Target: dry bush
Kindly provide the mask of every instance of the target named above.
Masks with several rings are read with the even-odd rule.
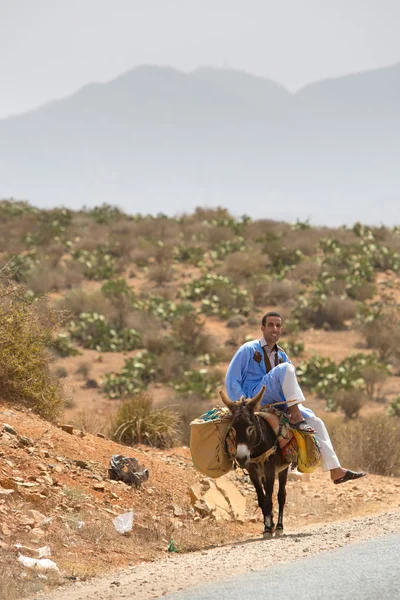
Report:
[[[332,296],[327,298],[320,308],[316,311],[309,310],[308,315],[308,321],[314,323],[318,328],[327,325],[331,328],[336,330],[344,328],[346,321],[355,317],[356,313],[356,303],[352,300],[348,298],[343,298],[335,296]]]
[[[259,253],[245,251],[247,252],[235,252],[227,256],[220,270],[221,274],[229,276],[237,285],[248,281],[252,276],[261,275],[267,273],[269,261],[268,257]]]
[[[321,271],[321,265],[313,259],[308,259],[301,262],[292,269],[287,275],[288,279],[301,282],[303,284],[310,284],[314,283],[317,279]]]
[[[376,367],[370,366],[365,368],[361,371],[361,375],[365,383],[366,387],[366,393],[369,400],[374,401],[382,401],[382,389],[384,384],[388,378],[388,373]]]
[[[297,230],[295,229],[288,232],[284,237],[284,244],[287,248],[300,250],[305,256],[314,256],[317,251],[319,242],[321,238],[320,230],[313,228],[302,230]]]
[[[53,378],[50,371],[51,355],[47,349],[52,340],[54,333],[61,324],[61,315],[57,314],[48,306],[46,301],[30,303],[24,299],[25,289],[3,280],[0,287],[0,396],[12,404],[27,406],[45,418],[52,419],[56,417],[63,408],[64,397],[59,381]]]
[[[127,318],[126,323],[126,327],[133,328],[139,333],[141,342],[141,347],[157,355],[161,354],[167,349],[169,342],[164,333],[165,329],[163,324],[155,315],[142,311],[132,311]]]
[[[251,284],[249,289],[253,295],[254,303],[258,306],[272,305],[274,306],[287,304],[295,299],[300,290],[300,285],[296,282],[292,282],[284,280],[278,280],[270,279],[268,280],[256,280]]]
[[[262,220],[251,221],[246,227],[243,233],[243,238],[251,240],[274,238],[274,237],[278,238],[288,233],[291,229],[291,225],[285,222],[280,222],[267,219],[260,219]]]
[[[26,282],[26,286],[36,294],[44,294],[49,292],[58,291],[65,287],[65,279],[63,270],[59,267],[53,267],[48,263],[40,263],[32,272]]]
[[[346,390],[348,389],[343,389],[338,391],[333,395],[333,399],[337,407],[341,409],[344,413],[347,418],[353,418],[358,416],[360,410],[365,403],[366,399],[363,391],[356,389]]]
[[[174,270],[171,263],[166,262],[162,262],[149,267],[148,277],[151,281],[155,281],[159,285],[161,285],[169,282],[173,279],[174,275]]]
[[[94,435],[100,433],[104,435],[108,433],[109,423],[104,416],[101,415],[95,410],[84,409],[77,413],[73,418],[71,424],[81,431]]]
[[[230,227],[222,225],[218,226],[206,225],[203,231],[204,240],[208,243],[209,248],[212,248],[219,243],[223,241],[232,241],[235,237],[235,233]]]
[[[75,372],[76,374],[81,375],[86,380],[92,368],[92,364],[90,362],[86,361],[81,361],[83,362],[80,362]]]
[[[400,419],[383,415],[374,414],[370,416],[365,416],[345,421],[329,418],[329,414],[324,419],[332,440],[333,444],[337,451],[341,463],[352,469],[360,469],[380,475],[391,476],[400,476]]]
[[[177,413],[166,407],[158,409],[153,409],[153,396],[148,392],[143,391],[125,400],[118,410],[112,427],[113,435],[113,439],[118,442],[131,446],[138,444],[146,444],[153,447],[164,448],[175,446],[179,438],[178,424],[179,420]]]
[[[160,380],[161,382],[170,384],[171,382],[180,378],[183,372],[188,371],[193,357],[184,354],[175,350],[168,348],[166,348],[157,359],[157,364],[160,370]]]
[[[368,347],[378,350],[380,358],[386,362],[393,360],[398,360],[400,357],[400,320],[396,311],[392,313],[388,313],[376,319],[361,326],[361,331],[365,337],[366,341]]]
[[[242,315],[238,314],[231,317],[227,320],[226,326],[229,328],[236,328],[240,327],[246,323],[247,319]]]
[[[178,348],[188,355],[193,356],[197,356],[207,354],[211,355],[217,351],[217,343],[216,339],[204,331],[204,324],[194,314],[188,314],[182,316],[173,323],[172,334],[178,346]]]
[[[351,297],[360,302],[364,302],[364,301],[372,298],[377,292],[377,288],[375,283],[366,281],[359,286],[348,292]]]
[[[69,312],[73,317],[77,317],[82,313],[91,313],[95,312],[108,317],[115,315],[115,310],[110,301],[99,290],[92,293],[87,293],[79,288],[72,290],[63,298],[57,303],[58,307]]]

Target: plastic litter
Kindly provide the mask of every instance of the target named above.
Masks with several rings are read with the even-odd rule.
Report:
[[[111,480],[120,481],[138,488],[146,481],[149,479],[149,470],[139,463],[137,459],[133,457],[129,458],[121,455],[113,455],[110,461],[108,473]]]
[[[49,546],[45,546],[40,548],[36,551],[38,552],[39,559],[44,558],[50,557],[51,555],[51,549]]]
[[[36,559],[22,555],[19,555],[18,560],[24,567],[41,571],[48,571],[52,570],[58,572],[59,570],[55,562],[47,558]]]
[[[132,529],[133,523],[133,513],[134,512],[130,511],[121,515],[120,515],[113,520],[114,527],[118,533],[123,534],[128,532]]]

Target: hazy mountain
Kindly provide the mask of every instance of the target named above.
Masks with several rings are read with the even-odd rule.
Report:
[[[237,71],[204,67],[187,75],[171,68],[139,67],[106,84],[88,85],[70,97],[49,103],[34,111],[0,121],[0,196],[28,199],[41,206],[64,204],[75,208],[105,202],[118,204],[129,212],[174,213],[191,210],[198,205],[224,205],[236,214],[246,213],[256,217],[310,218],[315,222],[335,224],[357,220],[392,223],[398,220],[397,209],[400,197],[400,64],[389,68],[318,82],[292,94],[274,82]]]

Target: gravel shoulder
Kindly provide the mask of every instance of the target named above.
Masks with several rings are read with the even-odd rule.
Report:
[[[129,569],[84,583],[78,582],[41,597],[46,600],[116,600],[123,598],[146,600],[195,586],[208,581],[215,581],[279,564],[322,553],[358,542],[400,532],[400,509],[345,521],[338,521],[323,525],[315,525],[287,530],[283,536],[265,540],[260,537],[241,542],[182,555],[172,554],[163,559],[150,563],[142,563]]]

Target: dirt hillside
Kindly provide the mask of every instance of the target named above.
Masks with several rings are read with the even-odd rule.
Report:
[[[7,579],[10,588],[2,598],[9,600],[21,594],[49,588],[67,581],[79,581],[118,568],[153,560],[169,554],[168,549],[186,552],[258,537],[262,529],[261,513],[256,504],[254,491],[241,471],[233,471],[227,476],[246,498],[246,510],[244,519],[216,520],[193,509],[189,489],[204,478],[193,469],[188,448],[179,448],[163,451],[142,446],[130,450],[111,441],[76,430],[70,433],[37,417],[29,411],[21,412],[1,403],[0,410],[0,550],[2,557],[0,575],[13,573],[13,580]],[[288,532],[301,531],[306,526],[348,519],[399,508],[400,482],[395,479],[371,475],[360,481],[340,486],[331,485],[328,475],[319,472],[309,476],[295,476],[288,482],[288,499],[285,522]],[[137,458],[150,472],[150,478],[138,489],[108,479],[108,465],[112,454],[128,454]],[[47,576],[25,568],[17,561],[18,553],[35,558],[37,549],[46,546],[51,547],[51,557],[61,571],[57,576]],[[127,536],[117,533],[112,522],[115,517],[130,510],[134,512],[133,530]]]

